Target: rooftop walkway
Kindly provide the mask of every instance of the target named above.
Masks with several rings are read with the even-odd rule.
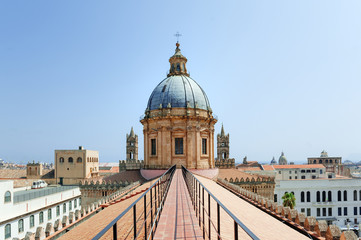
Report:
[[[179,239],[185,239],[189,240],[194,239],[203,239],[202,232],[199,226],[186,185],[182,175],[182,171],[178,168],[175,172],[164,206],[155,234],[154,239],[158,240]]]
[[[264,240],[264,239],[268,240],[295,239],[300,240],[309,238],[293,229],[285,224],[240,198],[226,189],[219,185],[214,181],[200,176],[196,176],[197,179],[227,208],[248,228],[260,239]],[[233,221],[227,214],[227,213],[221,210],[221,233],[222,239],[233,239],[234,229]],[[252,239],[239,227],[238,229],[239,239]],[[214,201],[211,204],[211,212],[215,214],[217,206]],[[216,215],[212,214],[211,218],[212,222],[217,223]],[[205,201],[206,209],[208,208],[207,201]],[[216,235],[212,233],[212,237]]]

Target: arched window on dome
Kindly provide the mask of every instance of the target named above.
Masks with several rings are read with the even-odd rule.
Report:
[[[180,64],[178,62],[177,65],[176,70],[178,71],[182,70],[180,68]]]
[[[185,64],[183,62],[183,71],[185,71]]]

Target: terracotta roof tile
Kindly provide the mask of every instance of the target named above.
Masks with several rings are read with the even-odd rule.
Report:
[[[140,171],[138,170],[131,170],[127,171],[123,171],[109,176],[106,176],[102,179],[106,181],[111,181],[111,182],[115,181],[120,182],[120,181],[125,182],[123,181],[134,182],[139,181],[143,182],[145,180],[140,173]]]
[[[276,169],[286,169],[303,168],[325,168],[325,166],[321,164],[306,164],[302,165],[302,164],[300,165],[262,165],[264,169],[265,167],[266,166],[272,166]]]

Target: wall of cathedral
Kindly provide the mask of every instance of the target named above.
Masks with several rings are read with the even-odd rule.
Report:
[[[166,109],[154,110],[149,113],[149,117],[142,119],[144,138],[144,168],[157,169],[161,168],[166,169],[176,164],[178,168],[183,165],[190,169],[206,169],[215,167],[214,160],[214,125],[217,120],[212,117],[208,111],[197,109],[172,108]]]

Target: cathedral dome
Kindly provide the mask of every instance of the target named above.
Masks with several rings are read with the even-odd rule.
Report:
[[[210,105],[207,97],[203,89],[191,78],[185,75],[174,75],[168,77],[161,82],[153,91],[148,101],[147,110],[152,110],[162,108],[168,108],[172,107],[177,108],[196,108],[206,110],[210,110]]]
[[[193,108],[206,110],[211,112],[209,101],[203,89],[199,86],[197,82],[190,78],[187,72],[186,66],[187,58],[182,55],[179,48],[179,43],[177,43],[175,53],[169,60],[170,64],[170,69],[169,73],[165,79],[159,83],[153,91],[148,101],[147,109],[145,110],[149,111],[162,108]]]

